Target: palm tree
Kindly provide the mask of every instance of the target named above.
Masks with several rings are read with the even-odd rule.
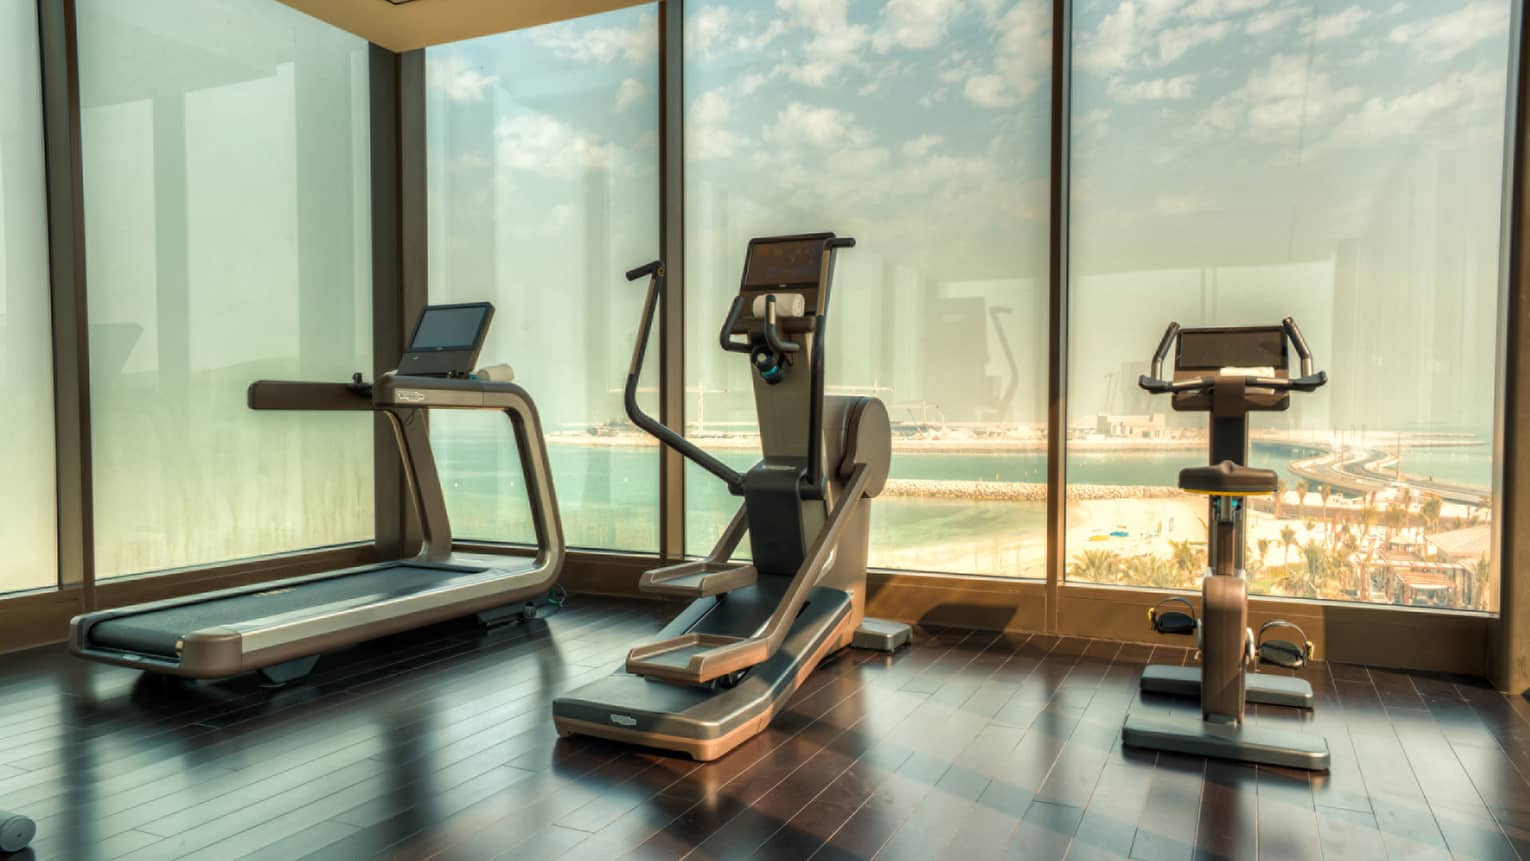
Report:
[[[1192,581],[1195,575],[1206,567],[1205,556],[1201,549],[1194,546],[1190,540],[1175,540],[1170,542],[1172,549],[1171,559],[1174,567],[1183,577],[1186,582]]]
[[[1331,486],[1327,484],[1320,484],[1319,489],[1322,505],[1322,521],[1325,526],[1325,537],[1331,544],[1334,533],[1333,525],[1328,518],[1328,510],[1331,496],[1333,491]]]
[[[1297,496],[1298,512],[1298,519],[1305,519],[1305,499],[1309,486],[1307,480],[1299,480],[1295,486]]]
[[[1419,513],[1423,520],[1424,526],[1431,532],[1438,531],[1443,501],[1441,497],[1432,493],[1426,495],[1419,507]]]
[[[1488,601],[1488,593],[1490,584],[1491,564],[1488,555],[1482,555],[1475,563],[1472,571],[1473,589],[1473,600],[1472,605],[1479,610],[1489,610]]]
[[[1280,534],[1280,540],[1284,550],[1283,566],[1289,566],[1289,556],[1291,548],[1296,545],[1296,536],[1294,528],[1288,525],[1282,528]]]
[[[1118,553],[1109,550],[1093,549],[1083,551],[1075,556],[1070,572],[1072,576],[1084,581],[1099,583],[1119,583],[1122,570],[1122,560]]]
[[[1256,540],[1256,545],[1258,549],[1258,556],[1260,561],[1263,562],[1267,559],[1267,555],[1271,540],[1267,538],[1260,538]]]
[[[1276,519],[1280,519],[1280,511],[1283,498],[1288,489],[1287,484],[1283,479],[1277,480],[1277,490],[1274,499],[1274,510],[1273,514]]]
[[[1389,505],[1382,516],[1386,529],[1383,543],[1390,544],[1395,533],[1400,530],[1406,521],[1406,510],[1396,505]]]
[[[1180,570],[1168,560],[1152,554],[1144,554],[1126,558],[1123,562],[1123,571],[1126,581],[1134,585],[1141,585],[1160,589],[1181,588],[1188,584]]]

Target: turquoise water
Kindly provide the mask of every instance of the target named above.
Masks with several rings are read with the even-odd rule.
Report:
[[[1404,449],[1401,458],[1402,471],[1408,475],[1490,487],[1492,482],[1493,462],[1492,447],[1487,445],[1461,447]]]
[[[549,448],[567,541],[572,546],[651,551],[657,548],[657,449],[553,443]],[[459,536],[506,541],[529,541],[533,535],[518,458],[501,418],[499,424],[438,423],[433,439],[455,531]],[[922,567],[916,548],[969,544],[976,555],[1014,553],[1015,538],[1043,532],[1045,507],[1039,502],[972,502],[904,497],[879,499],[873,521],[873,554]],[[1043,453],[897,453],[891,471],[898,478],[1044,483],[1046,459]],[[1174,486],[1181,467],[1197,462],[1195,451],[1076,453],[1068,461],[1068,480],[1073,484]],[[688,465],[686,491],[688,551],[704,553],[740,504],[715,478]],[[1463,481],[1479,480],[1492,463],[1485,446],[1467,449],[1425,450],[1405,454],[1405,470]],[[1279,470],[1293,486],[1299,479],[1285,468],[1288,462],[1309,452],[1287,446],[1255,445],[1253,464]],[[996,557],[949,561],[942,570],[988,570],[1038,562]],[[721,451],[718,456],[736,469],[745,469],[758,458],[753,451]]]

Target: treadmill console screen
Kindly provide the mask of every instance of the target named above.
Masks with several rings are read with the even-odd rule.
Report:
[[[448,377],[467,376],[472,372],[495,310],[489,302],[446,305],[427,306],[421,312],[398,368],[399,373],[420,376],[441,376]]]
[[[1230,367],[1247,368],[1267,367],[1282,371],[1288,368],[1286,335],[1282,327],[1260,327],[1205,329],[1185,329],[1179,333],[1176,370],[1215,371]]]
[[[447,306],[427,308],[422,312],[407,350],[411,352],[435,350],[470,350],[478,343],[488,317],[488,309],[482,306]]]
[[[796,241],[760,243],[752,246],[743,282],[746,288],[770,288],[782,285],[816,284],[820,278],[824,238],[810,238]]]

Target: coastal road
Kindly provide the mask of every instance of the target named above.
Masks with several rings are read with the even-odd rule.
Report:
[[[1384,491],[1396,485],[1395,474],[1382,471],[1395,462],[1395,457],[1382,452],[1362,449],[1351,449],[1341,458],[1333,451],[1317,457],[1293,461],[1289,465],[1290,471],[1310,481],[1333,486],[1349,492],[1364,494]],[[1490,495],[1481,487],[1422,478],[1405,474],[1405,484],[1417,491],[1436,495],[1449,502],[1475,506],[1486,506]]]

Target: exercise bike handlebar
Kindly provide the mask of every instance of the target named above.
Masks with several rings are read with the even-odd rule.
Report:
[[[1298,356],[1300,364],[1300,376],[1295,378],[1252,375],[1242,377],[1247,387],[1278,391],[1313,392],[1327,383],[1326,371],[1313,371],[1313,358],[1309,347],[1293,318],[1287,317],[1282,322],[1282,327]],[[1151,362],[1151,374],[1139,376],[1139,387],[1152,394],[1203,392],[1213,388],[1219,377],[1212,375],[1173,380],[1163,378],[1163,365],[1173,342],[1180,330],[1178,322],[1170,322]]]
[[[638,336],[634,349],[624,391],[624,404],[627,415],[638,427],[725,482],[732,491],[742,486],[743,476],[706,451],[644,412],[638,403],[637,396],[639,381],[649,338],[666,274],[661,261],[655,261],[627,272],[629,282],[648,275],[650,279]]]

